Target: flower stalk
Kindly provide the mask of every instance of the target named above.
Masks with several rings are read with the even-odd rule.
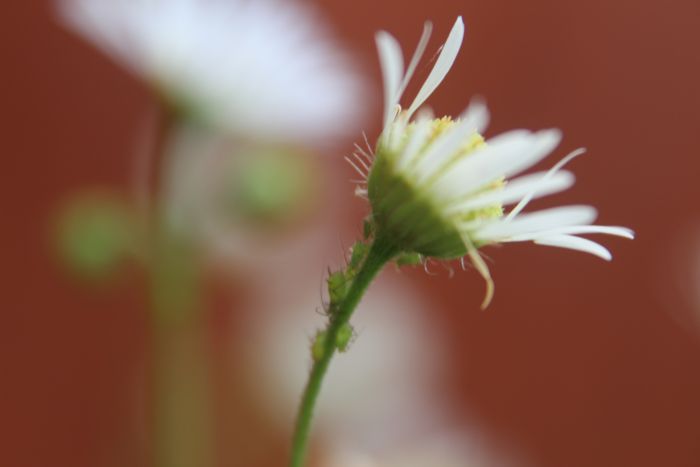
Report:
[[[348,332],[350,319],[357,306],[370,284],[385,265],[400,253],[400,249],[384,236],[378,236],[373,241],[364,259],[358,252],[366,246],[359,242],[353,249],[353,256],[348,267],[341,276],[333,275],[329,278],[329,292],[331,299],[328,309],[328,323],[326,329],[318,333],[312,347],[313,365],[300,404],[292,444],[290,467],[303,467],[306,457],[312,419],[322,384],[333,356],[337,350],[343,351],[347,347],[349,336]],[[335,283],[334,278],[341,277],[349,281]]]
[[[143,229],[147,234],[145,253],[146,266],[149,274],[150,326],[152,353],[151,381],[152,465],[156,467],[211,467],[214,463],[214,452],[212,442],[212,408],[210,400],[210,357],[208,353],[205,316],[202,309],[200,271],[194,246],[189,239],[171,225],[168,214],[171,201],[169,187],[174,183],[172,143],[173,136],[187,118],[161,100],[158,109],[154,131],[154,143],[144,167],[142,217]],[[155,198],[153,206],[149,207],[151,195]],[[155,172],[151,178],[150,170]]]

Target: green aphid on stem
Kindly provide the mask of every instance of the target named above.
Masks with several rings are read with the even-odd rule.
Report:
[[[349,269],[354,271],[358,270],[362,263],[365,259],[369,251],[369,245],[358,240],[352,247],[349,265]]]
[[[347,350],[354,335],[354,329],[349,323],[345,323],[339,328],[335,341],[335,347],[338,351],[343,352]],[[323,358],[327,342],[327,330],[318,330],[311,346],[311,353],[314,361],[318,361]]]
[[[330,274],[327,280],[327,284],[331,307],[332,310],[333,305],[337,305],[343,301],[351,284],[351,279],[348,275],[348,273],[341,270],[342,271],[337,271]]]
[[[351,341],[354,335],[354,329],[349,323],[345,323],[340,328],[336,337],[336,348],[341,352],[345,352],[348,348]]]
[[[327,335],[327,331],[323,330],[318,330],[312,343],[311,350],[313,360],[316,362],[320,360],[323,357],[325,348]]]

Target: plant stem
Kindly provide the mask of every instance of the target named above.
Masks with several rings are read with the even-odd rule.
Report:
[[[348,323],[354,311],[369,285],[384,265],[400,252],[391,242],[386,241],[383,237],[377,237],[374,241],[366,258],[354,279],[347,293],[336,311],[330,316],[322,353],[320,357],[315,359],[300,404],[293,439],[290,467],[303,467],[305,459],[313,414],[323,381],[332,358],[336,350],[336,342],[339,331],[344,325]]]
[[[183,122],[176,112],[162,104],[155,121],[152,152],[144,163],[142,178],[144,228],[148,233],[147,258],[150,276],[152,359],[152,454],[151,464],[155,467],[211,467],[214,463],[211,424],[210,357],[207,344],[206,321],[201,302],[201,278],[196,250],[189,239],[172,227],[169,217],[171,185],[179,182],[173,177],[172,135]],[[148,199],[151,191],[155,192],[153,207]]]
[[[193,248],[185,242],[177,239],[175,233],[164,231],[156,244],[151,284],[153,365],[153,467],[210,467],[214,464],[211,425],[210,357],[207,342],[206,320],[202,308],[199,270]]]

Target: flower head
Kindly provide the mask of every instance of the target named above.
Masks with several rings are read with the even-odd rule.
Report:
[[[383,130],[373,151],[358,148],[353,164],[363,177],[357,190],[358,195],[369,198],[372,208],[372,220],[376,234],[388,238],[403,251],[441,259],[453,259],[467,256],[488,283],[483,307],[491,301],[494,286],[489,271],[478,250],[482,246],[498,243],[526,241],[587,252],[607,260],[612,259],[609,251],[599,244],[577,235],[598,233],[633,238],[633,232],[628,228],[591,225],[598,212],[591,206],[565,206],[524,214],[523,210],[530,200],[567,189],[574,183],[574,174],[560,169],[583,150],[574,151],[548,171],[523,176],[510,180],[512,176],[536,164],[554,150],[561,138],[560,131],[553,129],[540,131],[514,130],[485,141],[481,136],[490,116],[483,102],[475,101],[456,119],[448,118],[434,119],[418,110],[444,78],[454,62],[463,39],[464,29],[462,19],[458,17],[432,70],[408,109],[403,111],[398,103],[427,45],[432,27],[427,22],[417,48],[405,73],[401,50],[395,38],[383,31],[377,34],[377,43],[384,82],[385,105]],[[504,206],[516,204],[509,211]]]
[[[314,10],[293,0],[58,0],[62,18],[69,26],[137,75],[147,80],[173,105],[196,115],[207,123],[223,130],[252,136],[297,141],[315,141],[347,131],[359,117],[358,94],[362,92],[362,83],[346,55],[331,38]]]

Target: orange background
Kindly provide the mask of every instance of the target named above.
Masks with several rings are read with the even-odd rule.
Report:
[[[494,115],[488,136],[515,127],[540,128],[558,125],[566,134],[560,154],[584,145],[590,152],[571,165],[579,180],[572,190],[555,198],[554,204],[588,202],[600,208],[600,223],[630,226],[639,234],[634,242],[605,238],[615,257],[611,265],[584,255],[528,245],[514,245],[489,251],[497,286],[497,298],[488,313],[477,310],[483,284],[474,273],[458,273],[453,280],[406,273],[450,311],[435,317],[448,330],[453,352],[453,391],[462,404],[458,409],[476,416],[493,433],[519,447],[538,467],[700,466],[700,329],[692,324],[700,305],[684,299],[697,293],[686,263],[699,248],[700,152],[700,1],[674,0],[665,3],[628,0],[432,1],[320,1],[349,45],[355,48],[378,83],[373,44],[376,29],[391,30],[407,48],[413,47],[425,18],[436,22],[437,37],[443,37],[457,14],[465,16],[467,38],[454,70],[430,102],[438,113],[458,113],[473,93],[485,96]],[[29,1],[4,4],[1,22],[0,122],[3,158],[3,303],[0,328],[0,464],[10,466],[92,467],[103,464],[104,451],[122,442],[133,368],[149,346],[142,302],[143,286],[137,277],[100,291],[88,290],[65,278],[52,256],[46,228],[58,198],[82,186],[106,185],[126,189],[135,128],[152,102],[146,89],[112,63],[56,25],[48,2]],[[138,465],[137,461],[122,459],[122,465]],[[364,208],[357,203],[358,222]]]

